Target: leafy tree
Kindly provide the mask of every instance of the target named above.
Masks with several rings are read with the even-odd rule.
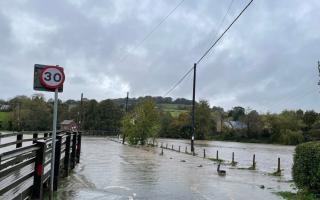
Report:
[[[98,107],[98,102],[95,100],[91,100],[83,103],[83,113],[84,111],[83,118],[83,129],[86,130],[97,130],[100,128],[99,125]]]
[[[171,114],[168,112],[162,112],[160,115],[161,124],[160,133],[159,132],[160,137],[170,137],[171,127],[172,121],[173,123],[173,118]]]
[[[310,111],[306,111],[303,116],[303,120],[306,125],[307,125],[308,129],[310,129],[313,124],[317,121],[318,117],[318,115],[315,111],[311,110]]]
[[[247,126],[247,134],[249,138],[257,138],[261,132],[263,128],[262,120],[258,112],[254,110],[253,110],[248,113],[248,114],[244,116],[243,120],[244,122]]]
[[[212,131],[211,126],[211,110],[208,101],[202,100],[196,105],[195,116],[195,137],[198,139],[206,139]]]
[[[160,126],[159,121],[159,113],[154,102],[150,99],[147,99],[142,102],[136,106],[134,110],[126,115],[123,120],[123,130],[126,135],[127,135],[129,143],[132,144],[145,144],[146,140],[151,137],[151,138],[155,139],[157,137]]]
[[[239,118],[245,115],[245,109],[243,107],[237,106],[235,107],[231,110],[228,113],[228,117],[231,117],[233,121],[238,121],[241,119]]]
[[[103,100],[105,101],[101,101],[98,105],[97,116],[98,114],[99,123],[98,127],[100,130],[104,130],[117,131],[120,129],[121,125],[121,121],[123,114],[123,113],[119,106],[114,103],[113,101],[109,100]]]

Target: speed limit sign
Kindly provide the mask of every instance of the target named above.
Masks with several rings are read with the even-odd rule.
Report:
[[[53,89],[62,87],[65,79],[63,68],[56,66],[48,66],[43,69],[42,70],[40,74],[40,81],[43,86],[47,88]]]

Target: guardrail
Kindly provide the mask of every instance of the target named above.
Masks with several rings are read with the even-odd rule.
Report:
[[[52,145],[51,132],[16,132],[18,133],[1,134],[0,137],[1,142],[0,145],[0,199],[4,199],[8,200],[13,199],[25,199],[29,197],[36,199],[43,199],[44,195],[44,186],[49,184],[50,178]],[[57,136],[55,153],[54,182],[53,188],[55,192],[58,189],[59,177],[68,176],[70,172],[80,160],[81,142],[81,133],[77,132],[70,132],[58,131]]]

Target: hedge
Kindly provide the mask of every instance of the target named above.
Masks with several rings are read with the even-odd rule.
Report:
[[[296,185],[299,189],[311,192],[315,194],[320,194],[320,142],[309,142],[298,145],[295,149],[294,160],[292,171],[293,178]]]

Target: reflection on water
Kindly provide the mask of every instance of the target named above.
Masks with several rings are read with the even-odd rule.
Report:
[[[272,192],[283,190],[291,190],[289,183],[280,181],[278,177],[267,176],[258,171],[254,171],[230,169],[226,166],[221,167],[227,171],[227,176],[223,177],[218,176],[216,170],[216,166],[212,161],[167,150],[164,150],[164,156],[159,156],[160,150],[148,148],[145,149],[132,147],[113,142],[101,137],[83,137],[83,141],[81,158],[81,162],[69,178],[62,181],[57,195],[58,199],[182,199],[260,199],[264,200],[281,199]],[[272,155],[272,147],[261,145],[251,147],[250,144],[227,144],[211,142],[206,142],[202,143],[197,143],[197,150],[205,146],[209,154],[213,154],[216,149],[220,148],[222,158],[232,151],[237,152],[238,158],[240,162],[240,156],[246,157],[246,151],[250,152],[256,150],[256,155]],[[174,140],[167,140],[163,142],[171,143],[175,146],[188,144],[188,141]],[[265,190],[260,188],[261,184],[265,186]],[[247,164],[243,158],[243,165]],[[260,169],[260,162],[258,159],[258,165]],[[235,150],[231,146],[236,145]],[[226,151],[230,148],[230,152]]]

